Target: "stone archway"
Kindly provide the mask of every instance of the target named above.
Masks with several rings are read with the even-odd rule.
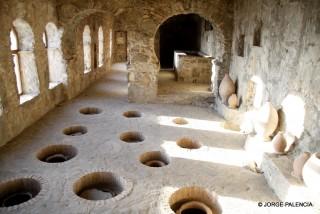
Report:
[[[224,45],[223,36],[220,29],[203,17],[198,14],[192,13],[184,13],[182,14],[174,15],[163,21],[157,29],[154,38],[154,50],[158,60],[158,65],[160,68],[158,72],[158,95],[181,94],[194,96],[200,95],[211,96],[209,91],[217,93],[218,77],[219,73],[218,66],[214,63],[223,57],[224,51]]]
[[[231,5],[218,1],[207,2],[201,1],[193,1],[191,2],[175,0],[176,1],[164,1],[163,4],[167,4],[166,9],[157,11],[156,8],[161,7],[160,3],[156,3],[150,8],[130,9],[130,17],[134,16],[137,18],[132,21],[128,19],[126,22],[128,33],[128,48],[130,57],[129,60],[129,100],[135,102],[148,102],[154,100],[157,96],[157,88],[159,65],[159,61],[154,50],[154,42],[156,33],[159,27],[164,21],[173,16],[181,14],[187,14],[192,13],[197,14],[210,22],[217,33],[217,39],[219,46],[217,50],[220,54],[215,54],[216,60],[216,64],[219,65],[218,81],[222,79],[224,74],[229,67],[231,55],[232,27],[233,20],[228,9]],[[122,14],[123,18],[127,14]],[[224,4],[223,6],[219,6],[219,4]],[[129,10],[127,12],[129,15]]]

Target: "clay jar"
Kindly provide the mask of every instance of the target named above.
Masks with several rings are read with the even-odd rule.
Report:
[[[257,134],[258,135],[262,137],[265,141],[267,141],[271,138],[269,138],[273,133],[277,127],[278,125],[278,115],[277,111],[270,102],[266,102],[256,113],[255,117],[254,118],[254,128]]]
[[[238,99],[236,94],[232,94],[228,99],[228,104],[229,108],[232,108],[233,109],[237,108],[238,104]]]
[[[276,136],[273,138],[272,142],[275,152],[281,154],[285,152],[286,146],[287,144],[282,132],[278,132]]]
[[[306,185],[308,187],[313,191],[317,193],[320,193],[320,188],[319,184],[320,178],[320,152],[316,152],[318,153],[313,154],[306,162],[303,168],[302,174],[304,182]]]
[[[219,94],[221,98],[223,103],[226,104],[229,97],[231,95],[235,93],[235,85],[230,77],[228,73],[227,73],[222,80],[219,87]]]
[[[212,214],[216,214],[214,213],[213,213],[211,209],[205,204],[201,202],[195,201],[191,201],[189,202],[188,202],[182,205],[178,211],[177,210],[176,214],[183,214],[184,212],[188,213],[187,211],[192,209],[193,210],[198,210],[203,212],[201,213]]]
[[[308,152],[304,152],[301,154],[294,160],[293,165],[293,170],[291,174],[293,176],[301,180],[302,180],[302,173],[303,167],[308,159],[310,158],[311,154]]]

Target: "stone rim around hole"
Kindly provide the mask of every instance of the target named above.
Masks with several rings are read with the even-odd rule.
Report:
[[[87,200],[94,201],[107,200],[118,196],[123,193],[125,187],[123,179],[114,174],[110,172],[94,172],[85,175],[79,178],[73,185],[73,190],[75,194],[79,197]]]
[[[81,108],[79,111],[79,113],[83,114],[84,115],[94,115],[102,113],[102,110],[96,107],[83,107],[85,108]]]
[[[77,156],[78,152],[76,148],[74,146],[70,145],[60,144],[56,144],[58,145],[50,145],[43,148],[38,152],[36,156],[38,160],[39,160],[46,163],[61,163],[66,162],[72,159]]]
[[[137,118],[142,117],[142,114],[138,111],[133,110],[131,111],[127,111],[123,113],[123,116],[127,118]]]
[[[159,151],[148,151],[150,152],[146,152],[140,155],[140,159],[139,157],[140,163],[141,163],[146,166],[153,168],[158,168],[167,166],[170,162],[170,160],[168,156],[163,152]]]
[[[0,193],[4,193],[0,195],[0,208],[3,207],[10,207],[17,206],[33,199],[39,194],[41,190],[41,186],[40,182],[32,178],[18,178],[20,179],[16,179],[5,182],[0,184]]]
[[[174,124],[179,125],[185,125],[189,123],[187,119],[186,121],[186,119],[181,117],[176,117],[178,118],[174,118],[172,121]]]
[[[63,131],[64,135],[75,137],[73,136],[80,136],[86,134],[88,131],[86,127],[84,126],[72,126],[65,128]]]
[[[137,143],[142,142],[146,139],[145,138],[142,134],[141,132],[133,131],[127,131],[129,132],[124,132],[120,134],[120,137],[119,137],[121,141],[128,143]]]

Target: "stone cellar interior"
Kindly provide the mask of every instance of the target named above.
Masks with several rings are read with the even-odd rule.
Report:
[[[315,0],[0,0],[0,213],[11,214],[106,214],[227,214],[320,213],[320,0]]]

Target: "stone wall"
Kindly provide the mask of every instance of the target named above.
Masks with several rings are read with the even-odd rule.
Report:
[[[96,10],[81,14],[82,9],[68,10],[63,9],[63,5],[57,5],[57,0],[40,0],[36,1],[28,0],[23,1],[17,0],[5,0],[0,2],[0,22],[1,26],[0,37],[0,44],[1,48],[0,57],[0,124],[0,146],[11,140],[29,126],[39,119],[58,104],[65,100],[73,97],[77,95],[82,91],[91,83],[107,71],[110,66],[110,57],[107,53],[108,42],[107,32],[112,24],[112,18],[105,9],[102,15],[98,15],[103,26],[105,31],[105,65],[95,71],[94,70],[86,75],[83,74],[83,62],[82,35],[83,25],[88,24],[92,24],[92,15],[97,15]],[[13,26],[13,22],[18,18],[25,20],[30,26],[34,36],[34,45],[33,52],[35,59],[36,72],[39,82],[39,93],[30,100],[20,104],[20,98],[17,89],[11,50],[10,49],[10,31]],[[68,80],[66,84],[60,83],[56,87],[49,89],[49,78],[47,49],[44,44],[42,37],[46,26],[50,21],[60,28],[64,29],[63,39],[68,41],[73,40],[74,42],[69,45],[63,44],[63,51],[67,64],[67,70]],[[59,19],[56,14],[60,14]],[[91,34],[95,38],[96,34]],[[58,11],[55,8],[62,9]]]
[[[179,82],[195,83],[206,83],[210,84],[211,82],[211,76],[212,58],[208,57],[200,56],[202,55],[189,54],[182,51],[175,51],[174,53],[175,65],[175,69],[177,76],[177,78]]]
[[[201,38],[200,51],[210,56],[214,57],[218,59],[220,54],[218,53],[222,53],[224,48],[224,44],[219,41],[219,36],[217,32],[216,32],[211,25],[211,23],[206,20],[203,20],[201,30]]]
[[[237,90],[242,102],[240,110],[245,111],[254,107],[258,108],[263,102],[270,100],[279,111],[280,117],[280,129],[291,133],[300,139],[299,147],[296,151],[303,150],[315,152],[320,150],[320,134],[319,130],[320,120],[319,108],[320,104],[320,77],[319,73],[320,67],[320,1],[316,0],[305,1],[293,0],[272,0],[268,1],[256,0],[235,0],[234,26],[232,52],[231,73],[232,78],[237,81],[238,88]],[[261,29],[261,42],[254,41],[259,39],[259,25]],[[240,44],[244,37],[244,45]]]

